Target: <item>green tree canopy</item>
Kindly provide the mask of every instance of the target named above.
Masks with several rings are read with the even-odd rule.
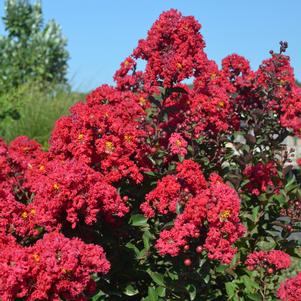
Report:
[[[39,0],[33,4],[28,0],[5,0],[5,13],[3,19],[7,36],[0,36],[0,95],[25,83],[32,81],[38,81],[44,83],[50,82],[61,83],[66,83],[67,62],[69,57],[68,51],[66,50],[67,40],[63,37],[60,26],[52,19],[44,25],[41,4]]]

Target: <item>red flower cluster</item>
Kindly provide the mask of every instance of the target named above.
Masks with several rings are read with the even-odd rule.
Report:
[[[267,109],[277,112],[281,111],[286,108],[284,107],[290,99],[292,95],[292,88],[296,87],[293,71],[292,67],[290,66],[289,57],[282,54],[273,54],[271,58],[263,61],[259,69],[256,73],[256,80],[255,87],[259,91],[256,93],[261,94],[262,90],[266,92],[268,97],[264,97],[260,96],[267,105]]]
[[[205,43],[198,31],[201,26],[193,17],[183,17],[177,10],[171,10],[163,13],[150,30],[145,40],[141,40],[131,56],[124,61],[115,76],[118,89],[122,90],[135,91],[143,94],[147,101],[151,99],[155,93],[159,93],[159,86],[168,89],[175,89],[161,105],[160,109],[154,116],[159,115],[164,109],[170,111],[168,121],[162,122],[156,125],[165,132],[173,133],[175,129],[188,143],[202,136],[208,137],[239,128],[247,113],[254,109],[261,110],[261,114],[269,116],[269,112],[274,111],[275,122],[298,133],[301,123],[300,117],[301,113],[300,89],[296,86],[293,71],[289,63],[289,58],[282,53],[272,55],[270,59],[264,61],[257,71],[252,71],[248,61],[244,58],[235,54],[226,57],[222,62],[222,69],[220,70],[215,62],[209,60],[204,52]],[[146,68],[142,71],[136,71],[138,58],[146,61]],[[194,78],[192,90],[183,84],[183,79]]]
[[[229,264],[237,250],[231,246],[244,234],[244,228],[240,222],[238,215],[239,213],[240,201],[236,192],[222,181],[217,175],[212,175],[211,180],[208,184],[200,170],[198,164],[190,160],[186,160],[177,165],[176,174],[166,176],[158,183],[157,187],[146,196],[146,201],[141,205],[141,209],[147,217],[153,217],[156,211],[161,215],[170,217],[173,222],[173,226],[170,230],[165,229],[160,233],[160,237],[156,244],[157,249],[161,255],[168,254],[174,256],[178,255],[182,247],[187,244],[190,240],[201,235],[200,240],[205,241],[204,247],[208,252],[209,259],[216,259]]]
[[[145,113],[140,103],[143,97],[131,92],[121,92],[109,86],[101,86],[87,96],[87,102],[74,105],[71,109],[71,116],[61,118],[57,122],[51,137],[51,145],[50,152],[55,155],[60,157],[65,160],[74,158],[85,163],[93,169],[102,173],[106,178],[107,182],[116,182],[129,177],[138,183],[142,181],[141,167],[137,166],[137,162],[143,161],[145,157],[145,147],[142,143],[146,134],[138,121],[144,120]]]
[[[89,292],[85,289],[92,285],[91,281],[90,274],[96,272],[103,273],[107,273],[110,267],[109,263],[106,259],[103,249],[99,246],[85,244],[77,238],[69,239],[58,233],[54,232],[46,235],[34,245],[29,247],[23,247],[18,244],[10,237],[0,237],[0,264],[1,268],[0,285],[0,298],[4,301],[11,301],[20,298],[26,298],[26,300],[87,300]]]
[[[272,109],[279,114],[280,122],[282,126],[293,130],[295,135],[300,136],[301,120],[301,89],[296,84],[293,69],[290,65],[289,57],[282,54],[273,54],[272,58],[263,62],[262,66],[259,73],[258,81],[261,86],[261,89],[265,89],[265,91],[271,91],[270,99],[268,107]],[[272,73],[273,77],[270,77]]]
[[[210,180],[210,199],[207,208],[207,213],[208,227],[209,229],[204,247],[208,250],[208,257],[211,259],[217,259],[225,263],[230,263],[237,250],[238,249],[231,246],[241,237],[242,237],[245,231],[245,227],[240,222],[239,216],[240,204],[239,198],[235,190],[229,186],[223,183],[221,179],[216,174],[212,174]]]
[[[291,260],[290,256],[282,251],[278,250],[274,250],[270,251],[259,251],[249,254],[245,263],[247,267],[249,270],[253,270],[257,268],[263,268],[267,270],[275,272],[280,270],[289,268],[291,264]],[[272,270],[268,269],[272,268]]]
[[[260,162],[255,165],[249,165],[244,169],[243,174],[247,177],[249,181],[246,185],[247,190],[252,194],[257,195],[263,192],[265,192],[269,189],[275,193],[277,193],[281,187],[282,183],[278,176],[276,165],[276,163],[272,161],[265,164]]]
[[[19,236],[34,235],[38,234],[37,229],[42,226],[46,232],[61,228],[62,224],[69,222],[74,229],[79,221],[90,225],[96,221],[98,214],[122,216],[129,210],[115,188],[108,184],[103,176],[84,164],[73,159],[63,161],[58,158],[53,158],[41,150],[37,143],[23,137],[14,140],[1,158],[9,171],[6,175],[6,181],[0,184],[1,209],[0,222],[2,229]]]
[[[159,19],[155,22],[149,31],[146,39],[140,40],[138,46],[133,52],[132,56],[128,58],[122,63],[121,68],[114,76],[119,88],[123,88],[127,86],[133,87],[133,76],[136,80],[143,79],[144,90],[156,86],[162,86],[168,88],[174,83],[176,84],[187,78],[191,77],[200,72],[201,63],[205,55],[203,51],[205,44],[202,36],[199,32],[201,25],[192,17],[184,17],[177,11],[172,9],[160,15]],[[147,61],[144,74],[136,73],[136,62],[139,58]],[[132,75],[128,75],[128,71],[132,71]]]
[[[301,300],[301,273],[298,274],[298,275],[292,278],[288,279],[280,285],[279,289],[277,291],[277,297],[283,301],[297,301]]]
[[[296,84],[293,69],[290,65],[289,57],[281,53],[273,53],[271,58],[264,60],[257,71],[253,72],[250,70],[248,62],[244,59],[240,57],[235,57],[235,64],[231,58],[231,66],[232,74],[229,79],[237,90],[233,99],[236,107],[236,112],[244,112],[248,110],[260,110],[260,114],[270,117],[272,111],[274,114],[274,121],[278,124],[285,128],[293,130],[295,134],[300,136],[301,118],[301,94],[300,89]],[[229,68],[229,59],[226,65],[223,61],[223,69]],[[233,72],[241,75],[238,77],[234,76]]]
[[[102,175],[85,164],[73,159],[64,160],[42,151],[39,144],[24,137],[19,137],[7,146],[0,140],[0,250],[0,264],[2,271],[0,275],[0,297],[2,301],[18,298],[25,298],[29,300],[45,299],[50,300],[87,300],[86,290],[91,284],[90,274],[99,272],[106,273],[110,266],[101,247],[93,245],[88,245],[76,238],[71,239],[65,238],[62,234],[52,231],[71,226],[73,229],[80,223],[93,224],[101,213],[104,217],[117,216],[122,216],[129,210],[115,188],[108,183]],[[51,232],[39,239],[44,232]]]
[[[237,123],[230,100],[230,93],[235,91],[228,79],[227,74],[219,70],[215,62],[209,60],[204,52],[205,44],[202,36],[199,32],[201,25],[192,17],[183,17],[177,10],[171,10],[161,14],[150,30],[146,39],[141,40],[131,56],[124,61],[115,75],[118,89],[123,90],[138,91],[145,94],[147,99],[152,99],[154,93],[158,93],[160,87],[175,89],[164,102],[158,114],[165,108],[170,111],[169,120],[158,125],[170,133],[170,127],[177,128],[177,132],[190,139],[197,138],[206,131],[206,135],[225,131],[229,129],[229,124],[237,127]],[[138,58],[146,61],[146,68],[142,71],[136,71]],[[194,78],[194,84],[192,90],[182,83],[183,79]]]

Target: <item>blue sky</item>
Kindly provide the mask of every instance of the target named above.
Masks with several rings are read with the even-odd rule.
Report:
[[[278,50],[280,40],[287,40],[289,44],[288,53],[295,71],[296,78],[301,80],[301,0],[222,0],[218,1],[188,0],[176,0],[172,1],[162,0],[131,0],[127,1],[123,0],[106,1],[102,0],[42,0],[45,20],[54,19],[62,26],[63,32],[68,39],[68,48],[71,57],[69,63],[69,78],[74,88],[83,91],[88,91],[104,83],[113,84],[112,77],[122,60],[129,55],[139,39],[145,37],[149,28],[162,11],[172,8],[178,9],[185,15],[194,15],[202,25],[201,31],[207,44],[206,51],[209,57],[220,63],[221,59],[230,53],[237,53],[246,57],[250,61],[253,68],[257,68],[261,61],[267,57],[270,49]],[[2,17],[4,0],[0,0]],[[0,33],[3,33],[3,27],[1,23]]]

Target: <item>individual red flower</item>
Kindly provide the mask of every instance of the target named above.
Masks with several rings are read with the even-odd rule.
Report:
[[[187,153],[187,142],[181,135],[177,133],[174,133],[170,136],[169,141],[169,147],[171,151],[172,154],[178,155],[184,157]]]

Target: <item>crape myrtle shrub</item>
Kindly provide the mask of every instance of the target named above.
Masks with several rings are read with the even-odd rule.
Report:
[[[294,234],[300,230],[301,189],[298,169],[292,169],[293,150],[286,149],[282,142],[288,136],[301,136],[301,89],[297,87],[289,59],[285,54],[287,43],[282,42],[280,50],[262,63],[257,71],[252,71],[246,58],[234,54],[223,59],[221,68],[204,54],[205,43],[199,31],[201,26],[193,17],[184,17],[174,9],[162,14],[131,55],[124,60],[114,77],[117,86],[101,86],[88,95],[85,102],[76,103],[70,110],[70,115],[58,120],[52,133],[49,151],[43,151],[38,143],[25,137],[18,137],[7,146],[3,141],[0,146],[0,300],[148,300],[273,300],[294,301],[301,300],[301,275],[297,271],[300,243]],[[145,60],[145,67],[139,69],[138,63]],[[193,81],[193,85],[185,84],[187,78]]]

